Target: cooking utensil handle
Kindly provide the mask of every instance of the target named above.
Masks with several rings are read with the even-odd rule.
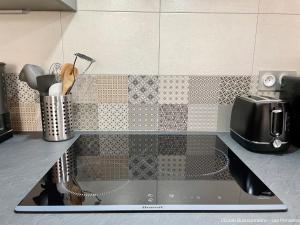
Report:
[[[282,110],[280,109],[275,109],[277,110],[272,110],[271,115],[271,134],[276,137],[280,136],[283,132],[284,114]]]

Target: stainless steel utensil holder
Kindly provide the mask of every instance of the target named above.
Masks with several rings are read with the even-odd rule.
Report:
[[[67,140],[72,138],[74,135],[73,129],[72,110],[72,95],[67,95],[63,96],[45,96],[41,97],[41,109],[42,119],[43,133],[43,137],[46,141],[50,141],[54,142]]]

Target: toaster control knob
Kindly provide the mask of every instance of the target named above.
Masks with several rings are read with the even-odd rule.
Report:
[[[273,143],[274,148],[280,148],[282,144],[281,140],[277,139],[275,139]]]

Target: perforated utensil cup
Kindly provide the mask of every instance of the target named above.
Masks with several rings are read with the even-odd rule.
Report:
[[[41,112],[42,116],[43,134],[43,138],[47,141],[54,141],[52,142],[62,141],[70,139],[74,136],[73,128],[72,111],[72,95],[67,95],[63,96],[45,96],[41,97]]]

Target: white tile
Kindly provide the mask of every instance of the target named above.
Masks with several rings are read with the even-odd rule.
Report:
[[[300,46],[299,42],[300,38],[300,16],[294,15],[259,15],[258,29],[256,45],[255,61],[254,66],[254,73],[258,75],[258,71],[263,70],[292,70],[300,71]]]
[[[295,14],[299,14],[300,12],[300,1],[298,0],[261,0],[259,11],[262,13],[282,13]]]
[[[158,105],[152,104],[153,105],[139,104],[141,105],[134,104],[136,105],[130,104],[129,107],[129,117],[128,115],[129,121],[129,130],[157,130],[158,128]]]
[[[167,12],[226,12],[247,13],[256,13],[258,10],[258,4],[259,0],[161,0],[161,10]]]
[[[104,12],[82,11],[75,14],[67,13],[63,13],[62,18],[64,37],[64,54],[66,62],[73,62],[73,53],[78,52],[84,53],[96,59],[97,61],[90,71],[90,73],[121,74],[157,74],[158,66],[158,60],[159,26],[157,13],[146,13]]]
[[[188,104],[189,83],[189,77],[187,76],[159,76],[159,101],[157,101],[161,104]]]
[[[126,104],[100,104],[102,105],[98,105],[98,113],[99,129],[105,131],[121,131],[128,130],[128,105]]]
[[[232,109],[232,105],[218,105],[218,114],[217,127],[217,131],[220,132],[229,132],[230,130],[231,113]]]
[[[188,130],[191,131],[217,131],[217,127],[218,105],[210,104],[190,104],[188,110]]]
[[[160,57],[160,74],[179,74],[183,75],[196,74],[250,74],[252,69],[253,55],[257,15],[207,14],[198,14],[190,13],[180,14],[174,13],[172,14],[161,14],[161,34]]]
[[[123,11],[137,11],[158,12],[159,10],[159,0],[78,0],[78,10],[102,10]]]
[[[1,32],[0,37],[0,60],[8,64],[7,69],[8,72],[14,72],[19,73],[25,63],[36,64],[41,66],[47,70],[53,62],[62,62],[62,48],[61,35],[60,16],[59,12],[30,12],[29,14],[21,15],[0,15],[0,28]]]

